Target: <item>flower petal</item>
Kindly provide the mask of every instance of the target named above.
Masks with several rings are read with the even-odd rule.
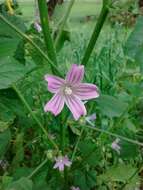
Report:
[[[60,113],[64,106],[64,97],[62,96],[58,93],[56,94],[55,94],[49,102],[45,105],[44,110],[46,112],[50,111],[51,112],[56,116],[57,115]]]
[[[66,81],[72,84],[76,84],[81,82],[83,80],[84,74],[84,66],[83,65],[79,65],[73,64],[71,68],[66,77]]]
[[[48,83],[48,90],[53,93],[57,93],[59,90],[59,89],[61,86],[62,85],[65,83],[64,79],[62,79],[62,78],[51,75],[45,75],[44,79],[45,77],[45,79]]]
[[[66,155],[64,158],[63,156],[63,161],[64,165],[65,165],[70,167],[72,163],[68,158]]]
[[[75,95],[77,96],[82,100],[86,100],[99,97],[98,89],[96,85],[85,83],[81,83],[75,87],[74,90]]]
[[[86,109],[84,105],[79,98],[74,95],[70,96],[66,96],[65,98],[65,102],[67,106],[70,110],[72,113],[75,120],[78,120],[80,116],[85,115],[86,115]]]
[[[62,164],[59,164],[59,171],[64,171],[64,164],[60,163]]]
[[[59,167],[59,163],[54,163],[56,164],[52,167],[55,169]]]

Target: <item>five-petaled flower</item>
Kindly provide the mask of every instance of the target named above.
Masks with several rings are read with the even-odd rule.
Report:
[[[70,167],[72,163],[68,158],[67,156],[60,156],[56,158],[55,159],[56,162],[53,168],[55,169],[57,168],[60,170],[58,171],[63,171],[65,166]]]
[[[50,92],[55,94],[49,102],[45,105],[44,110],[45,112],[49,111],[53,113],[56,116],[61,112],[64,106],[65,103],[72,113],[75,120],[78,120],[82,115],[86,115],[86,109],[84,104],[81,100],[87,100],[91,99],[96,98],[99,96],[98,90],[96,85],[87,83],[82,83],[82,82],[84,75],[84,67],[83,65],[79,65],[73,64],[70,70],[67,74],[65,80],[56,76],[51,75],[47,75],[46,74],[45,79],[48,83],[48,89]]]

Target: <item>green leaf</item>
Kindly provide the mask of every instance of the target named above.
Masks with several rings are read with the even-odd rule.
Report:
[[[19,35],[10,27],[0,19],[0,58],[7,56],[13,56],[17,46],[20,41],[21,40]],[[5,15],[6,18],[17,27],[24,32],[26,31],[26,28],[23,21],[19,18],[15,16],[11,16]]]
[[[9,57],[5,58],[0,61],[0,89],[3,89],[8,88],[15,82],[22,78],[26,73],[25,66],[22,65],[14,59]]]
[[[1,19],[0,20],[0,36],[6,36],[10,38],[10,37],[15,38],[20,38],[20,36],[7,24]],[[3,16],[7,18],[5,19],[7,19],[19,29],[24,32],[26,32],[26,28],[24,23],[22,19],[14,15],[10,15],[6,14]]]
[[[91,188],[89,188],[87,183],[86,182],[86,177],[82,171],[77,171],[79,170],[75,171],[74,176],[74,182],[75,186],[81,187],[80,188],[81,190],[85,190],[84,189],[88,190]]]
[[[83,164],[89,164],[91,166],[96,166],[101,160],[101,151],[97,146],[97,145],[92,142],[88,140],[85,141],[83,142],[84,141],[80,142],[79,147],[80,151],[82,155],[82,156],[83,161],[85,157],[85,160]]]
[[[0,133],[0,159],[2,159],[2,158],[6,152],[10,142],[11,138],[11,134],[9,129],[5,130],[4,132]]]
[[[18,44],[19,40],[15,39],[17,38],[10,39],[12,38],[0,37],[0,58],[10,55],[8,56],[12,56],[14,54],[14,50],[15,51]]]
[[[81,153],[83,154],[81,155],[87,155],[93,151],[95,150],[96,146],[97,145],[92,142],[88,140],[84,140],[86,141],[81,141],[79,144],[79,148]]]
[[[130,35],[125,46],[125,54],[130,57],[134,59],[137,54],[139,50],[139,49],[143,47],[143,37],[142,39],[143,33],[143,16],[140,16],[137,20],[137,22],[133,31]]]
[[[14,181],[15,180],[17,180],[23,177],[28,177],[31,173],[33,170],[34,169],[30,168],[23,166],[25,167],[20,167],[16,168],[13,174]]]
[[[122,113],[123,114],[125,112],[128,106],[128,104],[120,100],[119,99],[112,96],[107,95],[103,95],[99,97],[97,101],[97,102],[99,106],[99,108],[102,114],[106,116],[111,118],[116,117],[120,117]]]
[[[140,65],[140,69],[142,73],[143,71],[143,37],[142,39],[143,33],[143,16],[140,16],[137,20],[137,22],[134,29],[130,35],[126,43],[124,52],[125,52],[126,55],[134,60],[134,62],[138,63]]]
[[[93,170],[92,170],[89,172],[77,170],[74,172],[74,182],[75,186],[81,187],[79,188],[82,190],[86,190],[84,189],[89,190],[92,188],[96,185],[96,172]]]
[[[33,187],[32,181],[27,178],[24,177],[20,179],[19,180],[14,182],[11,184],[10,184],[6,190],[32,190],[32,185]]]
[[[135,175],[136,169],[137,168],[132,167],[134,166],[122,164],[118,164],[117,166],[110,167],[104,174],[99,177],[104,181],[112,181],[125,182],[132,176],[133,176],[134,173]]]

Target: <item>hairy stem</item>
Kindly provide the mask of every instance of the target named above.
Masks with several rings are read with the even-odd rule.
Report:
[[[131,143],[134,144],[141,146],[143,146],[143,143],[137,141],[123,136],[119,135],[115,133],[110,132],[103,129],[100,129],[96,127],[95,126],[93,123],[87,120],[87,123],[91,126],[86,125],[85,127],[86,127],[95,131],[96,131],[107,134],[107,135],[118,138],[120,139]]]
[[[33,119],[34,119],[37,124],[41,129],[46,136],[48,140],[57,151],[59,151],[58,147],[51,137],[50,136],[40,121],[34,113],[29,105],[22,94],[16,86],[17,85],[13,85],[12,87],[15,91],[24,105],[27,109],[31,115]]]
[[[82,60],[82,64],[85,65],[87,65],[89,59],[94,47],[96,43],[102,28],[108,14],[109,10],[108,8],[109,4],[109,0],[103,0],[103,4],[101,12],[96,25],[90,40],[87,48],[83,58]]]
[[[42,167],[47,163],[48,159],[46,158],[41,164],[36,167],[34,171],[32,171],[32,173],[27,177],[30,179],[36,174],[37,174]]]
[[[81,130],[80,134],[78,138],[75,146],[72,154],[71,161],[73,161],[75,157],[78,147],[80,141],[83,133],[84,129],[85,126],[83,125],[81,129]]]
[[[49,56],[49,58],[53,61],[56,66],[57,64],[57,62],[55,49],[53,43],[53,39],[52,41],[50,30],[49,23],[48,14],[48,10],[46,0],[38,0],[38,4],[40,16],[41,23],[42,29],[44,35],[44,39],[47,50],[47,52]],[[52,68],[53,72],[54,72],[53,66]]]

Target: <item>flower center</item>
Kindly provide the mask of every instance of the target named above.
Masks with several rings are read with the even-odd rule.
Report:
[[[72,89],[69,87],[65,87],[64,91],[66,95],[71,95],[72,93]]]

